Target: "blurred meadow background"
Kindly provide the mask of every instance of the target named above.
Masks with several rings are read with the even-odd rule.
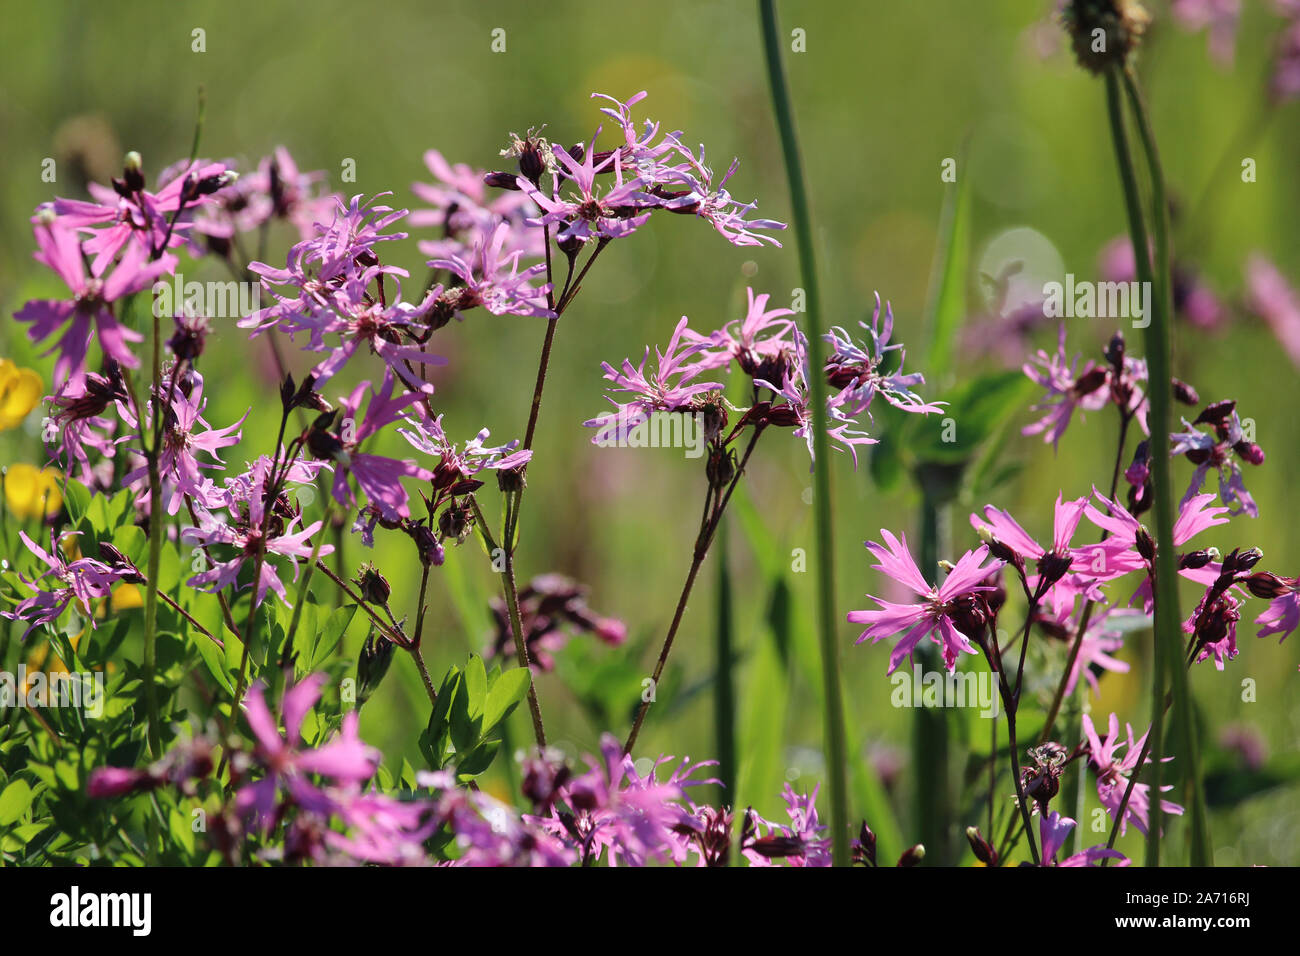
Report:
[[[498,169],[511,132],[537,127],[562,145],[589,140],[601,118],[589,93],[650,94],[635,110],[705,146],[715,168],[742,159],[729,189],[768,218],[790,219],[754,4],[682,0],[618,8],[571,2],[316,3],[300,10],[250,3],[17,4],[0,2],[0,355],[50,378],[51,361],[38,356],[11,315],[25,300],[61,292],[32,258],[31,210],[54,195],[81,197],[84,180],[119,176],[123,151],[139,150],[149,179],[189,152],[200,85],[207,99],[200,154],[249,168],[279,144],[345,195],[392,190],[394,207],[418,208],[409,184],[431,179],[421,157],[432,146],[452,161]],[[989,308],[979,271],[1009,248],[1032,257],[1054,249],[1066,271],[1097,279],[1100,249],[1126,230],[1101,82],[1077,68],[1039,0],[925,0],[911,3],[781,4],[783,31],[805,30],[806,50],[785,53],[816,223],[826,324],[851,328],[870,315],[873,291],[892,302],[899,341],[922,346],[945,204],[955,186],[940,179],[946,157],[969,188],[971,245],[965,290],[970,326]],[[589,605],[629,626],[622,648],[576,637],[538,684],[551,738],[571,755],[596,752],[602,730],[624,737],[686,572],[704,485],[703,464],[671,449],[596,449],[582,423],[605,408],[600,367],[664,342],[683,313],[706,329],[742,314],[747,284],[785,306],[800,283],[791,234],[782,249],[737,249],[691,218],[661,217],[605,253],[559,327],[523,510],[519,577],[559,571],[590,586]],[[1260,546],[1269,571],[1300,572],[1293,477],[1300,471],[1297,369],[1264,324],[1240,307],[1245,259],[1259,250],[1300,281],[1300,102],[1258,121],[1279,19],[1264,2],[1246,0],[1233,66],[1209,58],[1204,34],[1177,29],[1161,2],[1138,64],[1178,208],[1203,211],[1207,224],[1188,256],[1234,317],[1216,332],[1177,325],[1175,371],[1208,401],[1235,397],[1269,459],[1245,477],[1262,513],[1198,537],[1221,548]],[[782,432],[762,441],[725,529],[735,673],[736,804],[776,815],[783,781],[808,790],[822,777],[818,666],[809,575],[798,573],[795,549],[813,550],[808,457],[801,441]],[[1241,625],[1241,655],[1223,671],[1194,667],[1216,863],[1300,864],[1300,643],[1255,639],[1253,600]],[[862,545],[884,526],[918,540],[919,495],[906,483],[882,491],[867,465],[836,454],[833,470],[837,589],[855,818],[868,817],[888,858],[917,839],[912,710],[891,706],[885,647],[853,647],[859,629],[841,617],[885,588]],[[523,436],[544,321],[476,313],[438,333],[437,406],[458,441],[487,425],[500,440]],[[1073,423],[1059,453],[1019,430],[1034,419],[1025,402],[998,440],[1000,460],[1022,465],[993,490],[966,493],[945,517],[945,558],[975,545],[967,514],[988,502],[1009,509],[1034,535],[1050,534],[1053,500],[1108,485],[1117,425],[1108,410]],[[707,564],[637,750],[709,758],[718,753],[719,548]],[[472,536],[435,574],[425,652],[434,675],[491,644],[496,578]],[[267,451],[274,440],[276,385],[267,349],[229,323],[218,327],[199,366],[207,379],[208,421],[225,426],[251,408],[240,450]],[[415,667],[399,653],[385,684],[363,711],[362,732],[393,764],[411,758],[428,709]],[[963,825],[983,820],[983,794],[967,756],[987,750],[988,722],[967,709],[946,711],[952,743],[949,785]],[[1132,671],[1106,675],[1090,707],[1100,725],[1113,710],[1141,732],[1150,717],[1147,631],[1120,652]],[[373,555],[349,537],[346,570],[371,557],[390,578],[396,614],[413,616],[420,569],[405,538],[380,535]],[[955,340],[951,381],[928,382],[928,399],[987,368],[1018,366],[1016,340],[987,341]],[[0,465],[43,464],[39,412],[0,435]],[[1115,321],[1069,319],[1067,350],[1100,360]],[[408,299],[428,274],[412,234],[388,254],[410,272]],[[279,266],[295,234],[273,231],[267,259]],[[226,279],[216,262],[183,267],[187,278]],[[371,366],[358,361],[329,390],[340,395]],[[511,719],[513,746],[528,740],[526,709]],[[5,668],[38,650],[12,637]],[[1055,346],[1051,321],[1034,331],[1031,349]],[[499,760],[488,781],[505,795],[511,768]],[[365,633],[359,617],[342,650],[353,659]],[[1256,160],[1257,182],[1240,182],[1240,156]],[[1056,733],[1071,745],[1079,733],[1076,713]],[[41,181],[44,158],[57,159],[57,183]],[[1192,469],[1180,459],[1173,470],[1180,495]],[[1031,667],[1059,667],[1063,655],[1031,657]],[[1024,610],[1013,601],[1003,619],[1014,629]],[[205,30],[206,52],[192,52],[193,29]],[[506,52],[492,52],[493,29],[505,30]],[[339,181],[346,161],[355,161],[356,183]],[[1141,336],[1121,322],[1137,355]]]

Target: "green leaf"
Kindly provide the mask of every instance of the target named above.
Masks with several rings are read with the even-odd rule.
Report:
[[[336,651],[344,634],[357,614],[356,605],[347,605],[334,610],[326,620],[318,635],[318,639],[314,642],[310,660],[309,672],[318,670]],[[303,629],[303,622],[299,621],[299,631]]]
[[[1003,371],[983,375],[959,386],[946,397],[949,405],[944,414],[918,417],[913,427],[909,445],[917,462],[953,465],[968,463],[976,457],[983,443],[995,434],[1009,417],[1023,408],[1034,384],[1019,371]]]
[[[79,524],[86,513],[91,501],[91,492],[85,485],[75,480],[68,480],[64,489],[64,502],[74,528]]]
[[[485,700],[487,695],[487,677],[482,657],[476,654],[471,654],[464,672],[466,695],[467,712],[470,717],[478,717],[483,713]]]
[[[927,312],[928,347],[920,365],[932,385],[942,385],[950,372],[952,349],[966,312],[966,285],[970,262],[971,238],[971,201],[967,175],[948,187],[944,207],[941,243],[936,253]],[[964,167],[966,152],[964,146],[958,157],[958,168]]]
[[[531,684],[531,674],[527,668],[515,668],[501,674],[488,693],[483,709],[482,725],[484,733],[490,732],[524,700]]]
[[[0,795],[0,826],[8,826],[14,823],[26,813],[34,799],[34,792],[26,780],[19,779],[11,782]]]

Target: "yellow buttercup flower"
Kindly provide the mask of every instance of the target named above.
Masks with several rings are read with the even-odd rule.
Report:
[[[57,514],[63,503],[61,488],[63,474],[54,468],[39,469],[28,463],[17,463],[7,468],[4,475],[4,491],[6,504],[10,512],[22,519],[38,518]]]
[[[40,403],[44,389],[44,383],[40,376],[31,369],[18,367],[10,359],[0,359],[0,430],[13,428],[20,424],[31,411]]]

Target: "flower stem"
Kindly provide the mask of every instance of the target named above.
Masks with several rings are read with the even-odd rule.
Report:
[[[736,741],[735,682],[733,668],[734,650],[733,646],[734,624],[732,583],[726,533],[724,529],[718,538],[717,583],[715,628],[716,642],[716,675],[714,701],[716,751],[721,792],[724,798],[736,793]]]
[[[781,60],[775,0],[760,0],[766,63],[789,184],[794,227],[807,306],[808,344],[814,447],[814,512],[816,536],[818,629],[823,670],[825,755],[828,774],[833,865],[850,866],[848,833],[848,791],[846,767],[846,745],[836,629],[829,445],[826,429],[826,391],[819,292],[811,222],[791,103]]]
[[[531,679],[531,663],[523,634],[517,587],[514,575],[513,560],[509,548],[503,545],[500,550],[492,535],[477,499],[473,494],[469,498],[477,527],[489,554],[501,553],[504,557],[504,568],[502,572],[502,586],[507,605],[518,665],[529,670]],[[543,721],[534,680],[529,679],[528,700],[538,750],[545,750],[547,743]]]
[[[1085,603],[1071,648],[1056,692],[1047,714],[1046,720],[1038,741],[1040,746],[1049,740],[1066,694],[1066,688],[1076,663],[1090,623],[1095,603],[1090,597]],[[1117,493],[1118,481],[1126,443],[1128,429],[1132,416],[1124,409],[1120,409],[1121,421],[1115,461],[1113,468],[1108,500],[1114,501]],[[1103,530],[1101,541],[1105,541],[1109,535],[1109,530]]]
[[[1191,808],[1191,862],[1195,865],[1208,865],[1208,834],[1188,680],[1180,665],[1182,648],[1173,530],[1174,516],[1169,455],[1172,294],[1168,210],[1163,173],[1148,116],[1131,71],[1115,67],[1106,72],[1108,113],[1124,192],[1139,279],[1156,293],[1145,335],[1149,377],[1151,464],[1156,531],[1155,608],[1153,667],[1151,749],[1155,756],[1150,773],[1154,799],[1159,800],[1166,679],[1170,680],[1179,740]],[[1152,267],[1135,172],[1123,118],[1120,85],[1126,93],[1142,142],[1151,181],[1155,263]],[[1157,823],[1148,830],[1147,865],[1159,865],[1161,829]]]
[[[926,862],[938,866],[953,865],[951,830],[953,818],[951,764],[951,741],[947,714],[940,708],[916,707],[912,724],[912,754],[916,777],[916,819],[918,840],[926,847]],[[942,542],[945,515],[941,513],[942,506],[931,495],[923,493],[920,520],[920,565],[927,579],[938,579],[940,554],[945,550]],[[933,644],[918,649],[916,658],[923,671],[937,672],[945,664]]]
[[[152,393],[150,403],[153,410],[153,438],[145,447],[150,495],[149,544],[145,607],[145,627],[143,657],[143,670],[148,742],[151,755],[157,759],[162,753],[156,683],[156,649],[158,626],[158,584],[164,528],[161,480],[159,461],[162,418],[158,392],[161,372],[161,320],[155,315],[153,323],[152,364]],[[145,425],[143,410],[137,406],[142,442]]]
[[[757,426],[753,433],[731,479],[724,492],[717,483],[711,482],[706,493],[700,528],[693,550],[692,561],[675,609],[674,616],[667,633],[651,679],[651,690],[656,689],[659,683],[701,566],[706,558],[711,544],[731,496],[742,477],[757,441],[763,430],[763,426]],[[630,754],[635,744],[653,698],[642,701],[624,748],[624,754]]]

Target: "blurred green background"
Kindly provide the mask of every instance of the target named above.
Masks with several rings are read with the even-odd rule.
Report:
[[[0,2],[0,355],[50,375],[10,316],[27,298],[59,294],[59,286],[31,260],[30,212],[53,195],[78,195],[74,154],[96,179],[117,173],[124,149],[140,150],[149,176],[188,153],[200,84],[208,97],[201,154],[250,166],[280,143],[343,193],[393,191],[393,205],[415,207],[409,183],[431,179],[420,158],[432,146],[452,160],[497,169],[510,132],[541,126],[561,144],[589,139],[600,117],[589,93],[651,94],[636,110],[706,146],[715,167],[741,156],[732,194],[759,200],[759,215],[788,220],[789,207],[753,3],[674,0],[618,9],[583,3],[392,3],[375,8],[326,0],[297,10],[256,3],[21,4]],[[786,54],[817,230],[827,324],[851,326],[868,315],[873,290],[892,300],[900,341],[919,343],[945,196],[941,162],[957,156],[973,191],[974,266],[989,240],[1016,226],[1036,230],[1079,277],[1095,277],[1098,249],[1125,229],[1101,83],[1044,45],[1046,2],[930,0],[921,3],[781,4],[782,30],[806,30],[806,52]],[[693,219],[664,216],[606,252],[559,330],[524,508],[519,575],[561,571],[590,585],[593,608],[628,622],[630,643],[617,650],[575,641],[539,689],[553,740],[571,754],[594,752],[603,729],[624,736],[641,674],[649,670],[686,570],[703,484],[702,467],[671,450],[598,450],[581,424],[605,406],[599,367],[665,341],[681,314],[707,330],[739,314],[747,283],[785,303],[799,282],[794,248],[736,249]],[[807,575],[791,571],[791,550],[813,548],[807,455],[801,441],[775,434],[761,442],[745,486],[761,536],[731,515],[727,527],[734,593],[740,735],[740,803],[779,817],[782,780],[802,790],[821,777],[817,673]],[[1261,601],[1248,603],[1239,656],[1222,674],[1203,664],[1192,673],[1215,796],[1249,793],[1212,814],[1217,863],[1300,863],[1300,824],[1294,783],[1300,731],[1296,646],[1253,637]],[[1215,529],[1197,542],[1262,547],[1269,570],[1297,574],[1293,477],[1300,465],[1295,369],[1261,322],[1242,316],[1217,335],[1179,326],[1174,367],[1208,399],[1237,398],[1269,460],[1246,476],[1263,516]],[[1233,69],[1210,62],[1203,37],[1170,26],[1161,3],[1140,63],[1169,180],[1179,202],[1195,208],[1224,153],[1259,109],[1278,21],[1262,3],[1247,2]],[[1240,298],[1244,257],[1260,249],[1293,278],[1300,276],[1300,107],[1292,103],[1239,152],[1258,161],[1258,182],[1241,184],[1233,158],[1195,263],[1226,302]],[[461,441],[486,424],[501,439],[522,435],[544,323],[475,313],[434,340],[452,362],[434,375],[449,434]],[[885,647],[853,647],[857,628],[841,623],[857,817],[875,809],[884,852],[898,854],[917,830],[909,747],[913,711],[890,707]],[[1018,430],[1033,419],[1026,408],[1015,414],[1000,454],[1026,467],[993,495],[1033,533],[1047,532],[1057,490],[1076,497],[1108,481],[1116,424],[1104,413],[1074,424],[1059,454]],[[641,736],[640,752],[712,757],[716,553],[694,594],[666,684]],[[906,490],[883,494],[841,454],[834,466],[838,603],[846,613],[883,588],[861,544],[883,526],[917,536],[917,495]],[[252,410],[241,448],[251,458],[273,442],[275,389],[264,344],[222,327],[202,360],[214,426]],[[451,552],[430,589],[433,675],[489,643],[486,603],[497,583],[474,540]],[[411,662],[402,659],[364,713],[362,732],[395,762],[411,756],[427,707]],[[1147,724],[1145,636],[1120,653],[1134,670],[1105,678],[1092,712]],[[373,557],[390,576],[398,615],[413,614],[418,572],[405,540],[381,540]],[[1263,772],[1250,774],[1217,741],[1225,726],[1247,726],[1269,754]],[[0,464],[39,460],[39,413],[0,437]],[[1068,349],[1097,358],[1115,323],[1075,319]],[[977,753],[987,746],[987,722],[954,712],[954,776],[964,760],[963,736]],[[790,589],[788,643],[774,640],[772,598],[776,576]],[[969,500],[950,515],[952,558],[973,544]],[[413,238],[388,254],[420,283],[426,273]],[[605,718],[577,700],[570,684],[626,708]],[[997,362],[958,348],[958,380]],[[961,805],[963,824],[984,818],[978,788]],[[274,233],[269,259],[278,265],[293,235]],[[967,290],[973,315],[984,303],[974,267]],[[59,160],[58,183],[41,182],[43,158]],[[526,740],[526,713],[512,718],[513,744]],[[356,184],[338,182],[346,160],[355,160]],[[205,30],[206,53],[192,52],[193,29]],[[491,52],[495,28],[505,29],[506,52]],[[1257,681],[1256,702],[1243,702],[1243,680]],[[345,556],[351,566],[364,557],[354,537]],[[1051,347],[1056,330],[1042,328],[1036,343]],[[1176,464],[1180,494],[1190,467]]]

